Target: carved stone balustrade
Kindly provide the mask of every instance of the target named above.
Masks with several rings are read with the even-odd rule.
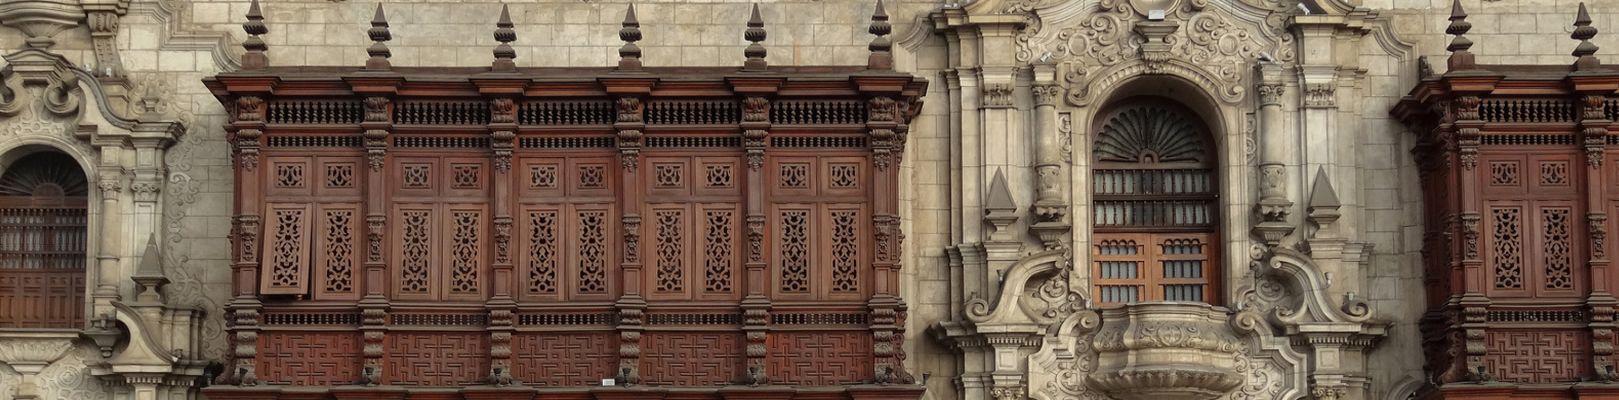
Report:
[[[1205,400],[1218,398],[1242,384],[1243,378],[1237,369],[1242,356],[1241,347],[1235,332],[1227,322],[1227,311],[1223,308],[1203,304],[1165,302],[1132,304],[1102,311],[1102,324],[1091,345],[1097,352],[1097,367],[1089,379],[1091,386],[1113,397],[1124,400]]]

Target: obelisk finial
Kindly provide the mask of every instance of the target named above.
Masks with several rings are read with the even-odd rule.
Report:
[[[745,71],[763,72],[769,68],[766,59],[767,51],[761,42],[766,39],[767,32],[764,28],[764,23],[761,16],[758,3],[753,3],[751,12],[751,16],[747,23],[747,28],[744,33],[744,39],[751,42],[745,49],[744,54],[746,58],[743,69]]]
[[[246,70],[264,69],[268,67],[268,60],[266,52],[268,47],[260,36],[268,33],[268,29],[264,22],[264,18],[257,0],[251,0],[249,9],[246,15],[247,21],[242,25],[245,32],[249,35],[242,45],[246,51],[241,58],[241,69]]]
[[[516,72],[515,60],[516,54],[510,43],[516,40],[516,33],[509,14],[509,9],[508,5],[502,5],[501,13],[497,24],[497,28],[494,32],[494,39],[500,43],[493,51],[495,59],[492,66],[493,71],[504,72]]]
[[[893,70],[892,44],[887,35],[891,32],[892,28],[882,0],[878,0],[868,31],[876,36],[870,43],[868,47],[870,51],[867,68],[871,70]]]
[[[375,9],[375,13],[368,34],[374,43],[366,50],[370,57],[366,63],[366,69],[372,71],[386,71],[392,69],[389,59],[391,52],[385,43],[392,38],[382,3],[378,3]]]
[[[1591,26],[1592,22],[1584,2],[1580,2],[1579,5],[1573,31],[1570,37],[1580,41],[1572,53],[1577,59],[1574,65],[1576,70],[1592,70],[1600,67],[1600,60],[1593,55],[1600,49],[1590,41],[1598,32],[1597,28]]]
[[[641,50],[635,43],[643,38],[636,15],[634,4],[630,3],[627,9],[619,35],[625,43],[619,50],[620,58],[617,70],[624,71],[638,71],[642,68],[641,55]]]
[[[1452,12],[1449,18],[1450,22],[1446,29],[1446,33],[1455,36],[1452,42],[1446,48],[1452,53],[1448,60],[1448,70],[1462,70],[1471,69],[1475,66],[1474,56],[1469,50],[1474,43],[1464,36],[1472,27],[1471,23],[1466,21],[1467,13],[1463,10],[1460,0],[1453,0]]]

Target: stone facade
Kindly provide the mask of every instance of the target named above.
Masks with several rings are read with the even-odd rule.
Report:
[[[909,302],[908,368],[935,399],[1210,398],[1251,399],[1404,399],[1422,386],[1422,208],[1411,135],[1387,113],[1427,69],[1443,74],[1444,64],[1419,61],[1444,55],[1450,0],[1048,0],[906,1],[890,2],[897,68],[932,81],[903,158],[900,193],[904,243],[901,291]],[[232,185],[225,112],[201,79],[239,67],[247,0],[18,0],[0,2],[0,52],[6,53],[1,105],[23,104],[19,112],[0,114],[0,154],[45,145],[78,158],[92,183],[89,306],[84,332],[0,330],[0,399],[192,399],[228,351],[223,307],[228,301]],[[1112,102],[1135,95],[1169,93],[1207,120],[1218,154],[1221,274],[1214,306],[1151,304],[1098,311],[1090,286],[1092,121]],[[617,60],[624,3],[540,0],[387,2],[395,66],[486,66],[496,41],[488,34],[502,3],[509,5],[519,39],[513,44],[519,66],[610,66]],[[747,1],[650,0],[637,5],[647,66],[726,66],[742,64]],[[865,29],[873,8],[866,0],[771,1],[761,5],[770,65],[863,65],[871,37]],[[270,65],[353,66],[365,63],[373,1],[277,0],[264,3]],[[1464,0],[1479,63],[1571,64],[1574,0]],[[1198,328],[1194,346],[1131,327],[1153,324]],[[1619,30],[1619,7],[1593,1],[1594,28]],[[1154,378],[1152,367],[1208,374]],[[1594,38],[1600,48],[1619,48],[1619,35]]]

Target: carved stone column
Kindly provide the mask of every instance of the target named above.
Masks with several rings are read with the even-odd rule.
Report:
[[[102,203],[101,210],[100,233],[97,260],[97,277],[96,288],[92,295],[94,302],[94,314],[99,315],[113,312],[112,303],[121,300],[118,288],[119,277],[123,275],[120,270],[119,253],[122,242],[119,232],[121,232],[119,197],[123,191],[124,181],[122,169],[116,165],[99,167],[96,186],[100,190]],[[108,153],[117,154],[117,148],[104,148],[101,153],[105,157]]]
[[[1280,244],[1282,239],[1293,232],[1294,228],[1288,221],[1294,203],[1288,196],[1287,176],[1285,166],[1287,155],[1297,147],[1290,146],[1289,133],[1284,125],[1281,102],[1285,90],[1282,81],[1282,68],[1278,63],[1260,64],[1260,82],[1256,89],[1260,108],[1259,115],[1261,151],[1260,162],[1260,192],[1259,209],[1262,221],[1253,229],[1268,245],[1275,246]]]
[[[1041,240],[1047,250],[1068,247],[1071,224],[1066,219],[1069,209],[1068,202],[1063,194],[1066,189],[1063,184],[1068,179],[1063,175],[1062,161],[1063,147],[1060,141],[1060,122],[1057,117],[1056,106],[1061,99],[1064,89],[1056,83],[1055,64],[1043,63],[1035,66],[1035,85],[1031,90],[1036,104],[1034,131],[1038,138],[1036,166],[1037,182],[1037,196],[1033,209],[1035,221],[1030,228]]]

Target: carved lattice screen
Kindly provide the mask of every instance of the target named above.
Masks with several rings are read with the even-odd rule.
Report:
[[[82,328],[86,279],[87,209],[87,185],[85,176],[75,160],[62,153],[44,152],[22,157],[12,163],[0,177],[0,328]]]
[[[1104,305],[1158,300],[1208,302],[1217,294],[1218,273],[1215,228],[1217,224],[1215,158],[1206,128],[1194,113],[1166,99],[1145,97],[1121,100],[1096,120],[1097,134],[1093,148],[1093,197],[1092,274],[1097,299]]]

